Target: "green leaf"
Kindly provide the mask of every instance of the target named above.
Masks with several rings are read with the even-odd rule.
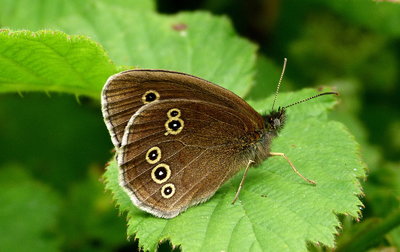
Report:
[[[99,5],[97,9],[82,17],[82,22],[76,22],[76,17],[72,16],[61,24],[62,29],[70,33],[77,33],[90,35],[93,39],[98,41],[106,48],[114,62],[123,65],[132,65],[140,68],[165,69],[189,73],[219,84],[241,95],[247,94],[253,82],[256,46],[237,36],[228,20],[224,17],[216,17],[204,12],[184,13],[167,16],[149,12],[130,11],[123,9]]]
[[[0,168],[0,228],[1,232],[0,239],[0,251],[57,251],[59,248],[59,242],[55,237],[55,227],[57,215],[60,208],[60,199],[45,186],[35,181],[20,167],[13,165]]]
[[[388,41],[387,37],[360,29],[342,22],[335,16],[331,15],[315,14],[305,22],[301,29],[301,33],[290,44],[288,48],[289,60],[288,71],[294,67],[299,83],[310,82],[326,83],[339,78],[347,78],[361,86],[362,90],[369,89],[387,91],[394,90],[397,76],[398,63],[393,49],[388,46]],[[345,41],[353,41],[349,44]],[[354,76],[359,76],[355,79],[354,80]]]
[[[374,30],[379,33],[383,33],[397,37],[400,35],[400,18],[399,14],[400,8],[400,4],[393,1],[374,1],[370,0],[366,1],[354,0],[345,0],[329,1],[313,0],[326,6],[335,11],[340,15],[345,17],[352,22]]]
[[[292,107],[288,111],[288,121],[280,136],[272,142],[272,151],[285,153],[295,165],[306,177],[317,181],[317,186],[312,186],[307,184],[293,172],[288,164],[283,158],[275,157],[268,159],[260,166],[250,170],[238,201],[235,205],[230,205],[242,176],[242,171],[219,189],[215,195],[207,202],[189,209],[175,218],[167,220],[154,217],[135,208],[128,197],[118,185],[118,166],[112,160],[105,175],[108,190],[112,191],[121,210],[128,213],[128,235],[137,237],[143,248],[153,251],[160,240],[170,239],[174,245],[181,245],[184,251],[306,251],[306,242],[320,243],[334,247],[334,237],[340,224],[335,214],[347,214],[357,218],[360,212],[361,203],[357,196],[362,193],[357,177],[364,177],[364,168],[359,156],[357,144],[342,124],[327,119],[327,108],[331,108],[336,101],[331,97],[321,97],[320,99]],[[317,93],[311,89],[293,93],[280,93],[278,100],[279,104],[287,104]],[[264,101],[265,106],[270,107],[272,96]],[[257,108],[263,108],[261,102],[251,103]]]
[[[31,32],[27,31],[21,31],[15,32],[8,30],[0,30],[0,92],[41,91],[50,91],[67,92],[79,95],[82,94],[98,98],[102,86],[108,77],[112,74],[116,72],[116,68],[110,61],[102,48],[97,44],[85,37],[81,36],[69,36],[62,32],[48,31]]]
[[[0,0],[0,7],[1,26],[16,29],[25,29],[36,30],[53,28],[57,28],[58,22],[61,19],[71,15],[82,15],[83,17],[88,13],[92,12],[99,5],[108,5],[114,8],[129,9],[134,9],[138,11],[148,11],[155,10],[155,1],[151,0],[100,0],[102,1],[94,0],[27,0]]]
[[[142,68],[165,69],[186,72],[219,84],[233,91],[239,95],[245,95],[249,90],[253,81],[256,46],[242,38],[238,37],[228,19],[224,17],[216,17],[204,12],[184,13],[173,15],[160,15],[138,5],[130,4],[122,7],[122,4],[112,4],[108,1],[71,1],[57,0],[61,6],[67,6],[61,9],[55,8],[53,1],[35,2],[29,4],[35,6],[24,11],[24,15],[41,21],[31,29],[45,28],[60,29],[70,34],[77,34],[89,36],[104,46],[113,61],[120,65],[128,65]],[[21,21],[5,12],[6,23],[13,27]],[[15,3],[7,2],[6,7],[13,10],[19,4],[24,5],[23,0],[19,0]],[[41,15],[43,9],[51,9],[54,16]],[[30,27],[29,22],[25,22],[23,28]],[[72,11],[63,11],[66,7]],[[21,29],[21,24],[16,26]]]

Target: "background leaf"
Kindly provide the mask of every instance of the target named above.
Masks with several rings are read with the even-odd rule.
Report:
[[[60,29],[71,34],[83,34],[91,37],[102,44],[107,50],[112,60],[119,65],[129,65],[134,67],[158,69],[166,69],[191,73],[192,74],[220,84],[240,95],[246,94],[249,90],[253,81],[256,46],[237,36],[226,18],[222,17],[214,17],[207,13],[184,13],[176,15],[165,16],[149,11],[151,8],[140,7],[133,9],[122,6],[121,1],[114,5],[108,1],[72,1],[56,0],[62,5],[69,5],[74,11],[64,11],[64,7],[56,11],[61,14],[57,17],[41,17],[41,24],[32,25],[33,29],[41,29],[49,27]],[[41,15],[42,8],[51,8],[53,2],[37,2],[32,3],[36,7],[26,10],[25,16],[35,18]],[[6,23],[14,23],[14,16],[4,13]],[[137,2],[146,2],[144,1],[130,1],[131,5]],[[23,4],[16,1],[14,5]],[[212,30],[212,37],[208,34]]]
[[[155,9],[155,1],[149,0],[144,1],[140,0],[104,0],[100,1],[92,0],[86,0],[84,1],[76,0],[1,0],[2,6],[0,10],[0,15],[2,22],[2,26],[15,29],[29,29],[34,31],[47,28],[48,29],[57,29],[58,20],[68,16],[73,15],[76,17],[83,16],[83,17],[93,11],[98,4],[105,4],[113,8],[130,9],[134,9],[137,11],[150,11]]]
[[[398,14],[400,10],[400,5],[394,1],[364,1],[354,0],[324,1],[316,0],[315,2],[320,3],[329,7],[337,13],[343,16],[349,20],[356,23],[360,24],[366,27],[374,30],[380,33],[386,33],[391,35],[400,36],[400,18]],[[354,11],[356,7],[357,11]]]
[[[184,13],[176,15],[164,16],[149,12],[128,11],[120,8],[111,8],[106,5],[98,5],[96,11],[91,13],[92,17],[86,22],[73,22],[69,19],[61,21],[61,26],[64,30],[76,33],[83,33],[92,35],[94,39],[99,41],[109,50],[111,58],[119,64],[152,69],[167,69],[177,71],[186,72],[220,84],[240,95],[246,94],[251,87],[253,76],[255,72],[254,66],[256,47],[236,35],[227,19],[222,17],[214,17],[207,13]],[[82,26],[81,23],[87,23],[87,26]],[[99,15],[106,12],[108,15]],[[208,31],[212,31],[212,37]]]
[[[78,36],[68,36],[64,33],[51,31],[41,31],[36,33],[27,31],[13,32],[9,30],[2,30],[0,33],[0,63],[1,67],[0,78],[0,92],[41,91],[51,91],[66,92],[91,96],[98,96],[104,82],[112,74],[116,72],[114,65],[110,62],[100,46],[84,37]]]

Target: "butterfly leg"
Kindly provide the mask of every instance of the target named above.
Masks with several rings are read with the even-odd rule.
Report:
[[[316,182],[305,177],[299,172],[288,158],[284,153],[270,152],[269,155],[272,156],[280,156],[286,159],[286,160],[289,164],[295,173],[300,177],[307,182],[311,184],[316,185]]]
[[[253,160],[249,160],[249,161],[245,170],[243,174],[242,179],[239,185],[238,189],[232,202],[232,204],[234,204],[238,198],[239,195],[242,187],[244,183],[244,181],[247,175],[247,173],[251,164],[255,162]]]

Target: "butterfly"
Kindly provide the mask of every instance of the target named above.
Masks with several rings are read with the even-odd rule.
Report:
[[[295,172],[309,183],[316,183],[301,175],[283,153],[270,152],[270,145],[272,140],[284,126],[286,117],[286,108],[321,95],[336,93],[326,92],[290,105],[273,110],[268,115],[261,115],[241,98],[228,90],[203,79],[185,73],[163,70],[136,69],[122,72],[109,77],[103,89],[101,98],[103,117],[117,152],[120,185],[126,192],[134,205],[147,212],[162,218],[173,218],[191,206],[204,202],[214,195],[218,188],[245,167],[245,172],[234,199],[236,201],[249,167],[260,163],[270,156],[282,156],[287,160]]]

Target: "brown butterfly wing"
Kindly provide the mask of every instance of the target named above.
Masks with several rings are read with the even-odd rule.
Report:
[[[200,78],[183,73],[160,70],[131,70],[119,73],[110,77],[104,87],[102,93],[102,110],[104,119],[111,136],[114,145],[119,149],[125,128],[130,118],[140,108],[149,102],[145,100],[147,95],[151,103],[154,97],[155,100],[182,99],[193,99],[205,101],[225,106],[241,113],[246,114],[249,120],[255,123],[259,120],[258,113],[239,97],[234,94],[230,91]]]
[[[231,177],[251,159],[257,144],[262,136],[263,122],[260,115],[257,123],[252,122],[247,115],[221,105],[203,101],[178,99],[153,102],[141,107],[128,123],[123,139],[118,160],[120,167],[120,183],[129,194],[134,204],[140,208],[157,216],[167,218],[172,218],[190,206],[210,198],[222,184]],[[158,155],[150,156],[151,150]],[[171,114],[180,116],[171,118]],[[176,113],[170,112],[176,109]],[[160,150],[154,152],[154,148]]]

